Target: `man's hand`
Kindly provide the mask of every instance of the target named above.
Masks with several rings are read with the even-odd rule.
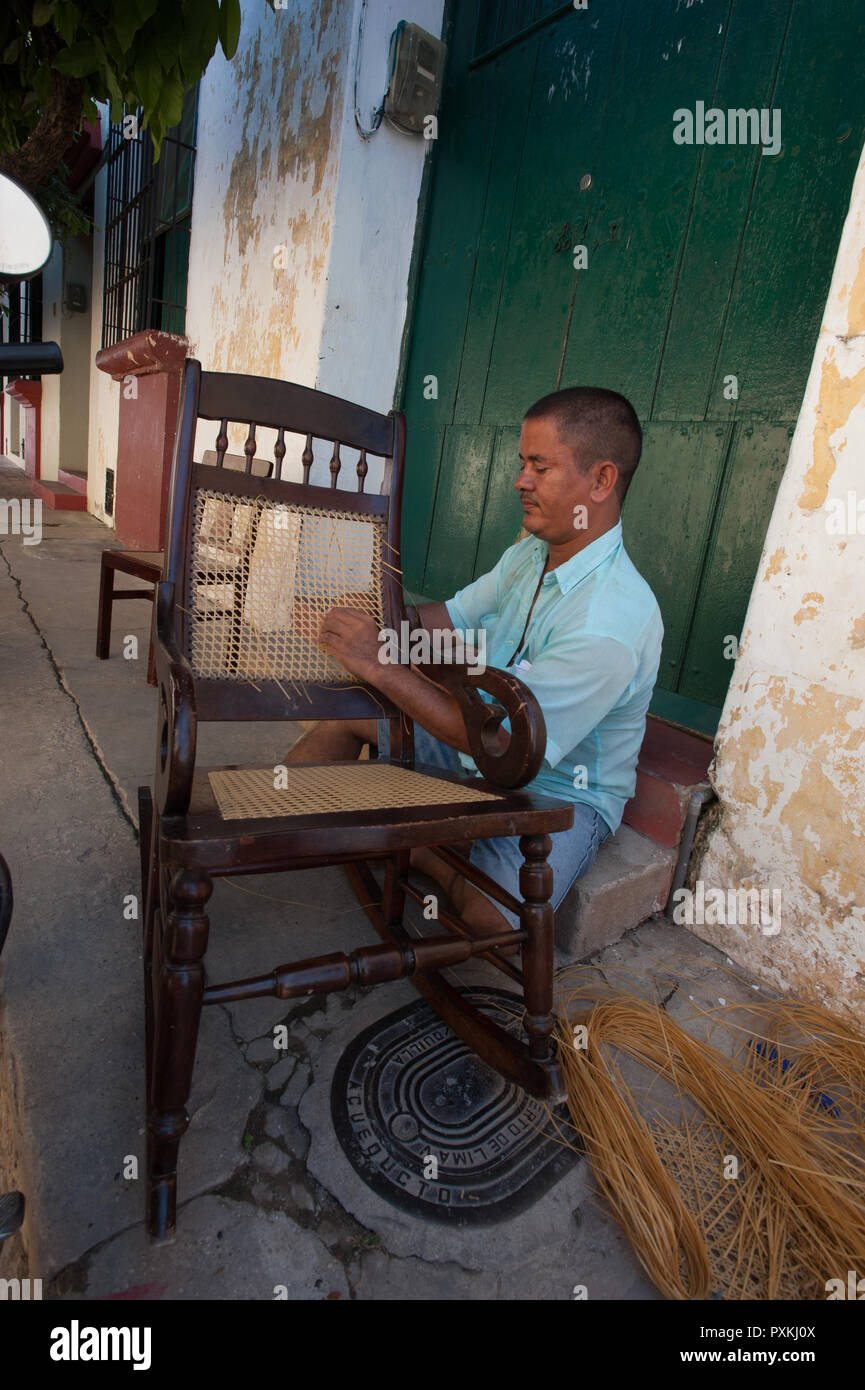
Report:
[[[324,616],[317,642],[354,676],[377,689],[436,738],[463,752],[470,752],[464,721],[456,699],[420,671],[397,662],[380,662],[379,630],[374,618],[358,609],[334,607]]]
[[[371,616],[356,609],[336,607],[329,610],[322,622],[318,638],[319,645],[323,647],[352,674],[369,683],[375,683],[375,676],[382,669],[378,659],[380,647],[378,626]]]

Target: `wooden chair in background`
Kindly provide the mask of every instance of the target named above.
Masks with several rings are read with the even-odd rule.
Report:
[[[553,920],[548,834],[572,825],[573,807],[519,790],[537,774],[545,748],[544,720],[533,696],[512,674],[490,669],[479,675],[459,665],[424,668],[459,700],[480,779],[414,764],[412,723],[372,688],[361,684],[311,639],[309,628],[337,603],[360,608],[397,633],[405,617],[399,563],[399,524],[406,427],[401,413],[381,414],[295,384],[240,375],[206,373],[191,359],[185,365],[172,479],[165,576],[158,586],[155,643],[159,696],[155,804],[147,787],[139,792],[143,895],[148,1119],[148,1225],[153,1240],[170,1238],[175,1226],[177,1157],[184,1130],[202,1006],[269,995],[285,1000],[408,977],[436,1011],[491,1066],[533,1094],[559,1103],[565,1095],[553,1047]],[[207,977],[208,905],[215,877],[281,871],[342,863],[381,942],[349,951],[292,961],[256,978],[213,982]],[[195,766],[198,721],[381,718],[390,721],[390,758],[322,766],[288,765],[288,786],[275,791],[274,768],[202,770]],[[409,853],[414,846],[428,846],[520,916],[521,930],[476,942],[461,920],[443,908],[423,939],[410,936],[403,922],[406,898],[424,899],[409,875]],[[524,1002],[524,1037],[517,1037],[490,1018],[439,973],[482,954],[518,986]],[[522,903],[467,864],[451,846],[499,835],[520,835]],[[242,572],[229,610],[217,591],[224,575],[207,523],[212,512],[226,507],[245,516]],[[225,470],[229,423],[247,425],[246,459],[255,453],[257,428],[276,430],[272,479]],[[219,422],[214,464],[192,461],[199,419]],[[330,488],[309,483],[318,440],[330,451]],[[299,482],[282,477],[287,435],[297,443]],[[364,491],[370,456],[384,460],[381,493]],[[506,712],[512,724],[509,745],[500,752],[495,735]],[[496,948],[520,944],[520,967]],[[382,890],[369,866],[373,860],[385,869]],[[341,486],[352,462],[353,491]]]
[[[97,623],[96,655],[99,660],[109,659],[113,602],[119,600],[145,600],[155,603],[157,585],[161,579],[164,562],[164,552],[146,552],[112,547],[102,552]],[[118,589],[114,588],[114,577],[117,571],[147,581],[148,587]],[[269,477],[274,464],[269,460],[253,458],[251,470],[255,476]],[[237,471],[246,471],[247,460],[244,456],[225,454],[222,466]],[[148,657],[147,684],[156,685],[153,643],[151,635]],[[229,571],[240,558],[239,552],[235,558],[226,553],[226,567]],[[216,452],[211,450],[204,454],[203,461],[210,464],[216,460]],[[228,535],[217,538],[225,545],[227,551],[231,544],[230,527]]]

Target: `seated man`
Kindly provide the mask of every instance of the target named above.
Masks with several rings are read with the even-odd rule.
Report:
[[[601,388],[575,387],[545,396],[527,411],[522,427],[516,488],[522,501],[526,536],[504,552],[496,567],[442,603],[428,603],[418,610],[425,628],[485,632],[486,664],[513,670],[537,697],[547,726],[546,755],[540,772],[528,789],[575,804],[573,829],[552,835],[553,907],[558,905],[575,879],[590,869],[602,841],[619,826],[626,801],[633,795],[646,715],[658,669],[663,631],[658,602],[624,551],[620,509],[640,456],[643,436],[635,412],[625,397]],[[382,664],[377,626],[369,616],[348,608],[333,608],[323,621],[318,641],[354,675],[377,688],[415,721],[415,755],[418,762],[475,772],[459,707],[451,695],[409,665]],[[411,863],[434,878],[476,937],[497,934],[519,921],[428,850],[414,850]],[[294,746],[285,761],[297,763],[355,759],[365,743],[378,744],[387,736],[387,721],[322,721]],[[516,837],[475,842],[470,861],[519,899],[518,873],[522,859]]]

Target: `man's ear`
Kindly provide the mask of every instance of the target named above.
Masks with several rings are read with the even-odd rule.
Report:
[[[603,503],[616,488],[619,472],[617,465],[610,460],[604,460],[593,465],[593,487],[590,495],[592,500],[597,503]]]

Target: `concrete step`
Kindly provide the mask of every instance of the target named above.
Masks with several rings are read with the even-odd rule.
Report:
[[[58,482],[65,484],[73,490],[82,494],[86,497],[87,489],[87,476],[86,471],[82,472],[61,468],[58,471]]]
[[[624,823],[601,847],[591,870],[575,882],[556,912],[557,965],[585,958],[620,939],[624,933],[664,907],[668,897],[677,856],[676,848],[663,846]]]
[[[635,795],[626,805],[623,818],[625,823],[665,848],[674,848],[679,843],[689,801],[694,788],[707,781],[707,770],[713,755],[712,741],[674,727],[649,715],[643,745],[639,754]]]
[[[86,511],[87,503],[86,495],[78,490],[60,481],[48,481],[37,479],[31,479],[30,483],[35,496],[43,501],[45,505],[55,510]]]

